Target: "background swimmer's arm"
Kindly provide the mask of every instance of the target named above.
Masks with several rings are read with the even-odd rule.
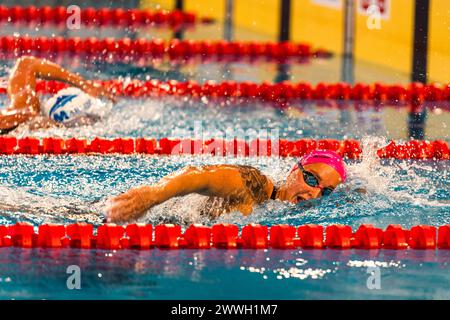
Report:
[[[41,60],[37,65],[37,76],[42,79],[63,81],[81,89],[91,96],[96,97],[105,97],[111,100],[115,100],[114,96],[110,93],[104,88],[97,84],[89,80],[87,80],[75,73],[71,73],[60,66],[56,64],[46,60]]]
[[[192,167],[187,167],[180,171],[167,176],[154,185],[134,188],[125,193],[110,200],[110,205],[107,209],[107,220],[111,222],[124,222],[136,219],[144,215],[147,210],[154,206],[162,203],[174,197],[186,195],[192,193],[197,193],[208,196],[225,197],[232,195],[238,190],[244,187],[242,179],[239,170],[230,166],[207,166],[202,168]]]
[[[62,123],[55,121],[47,117],[43,116],[37,116],[29,121],[28,121],[27,125],[30,130],[44,129],[54,127],[65,127]]]
[[[70,72],[58,65],[45,59],[41,59],[31,56],[21,57],[21,62],[25,64],[29,64],[30,68],[29,69],[33,71],[36,78],[48,80],[56,80],[64,82],[76,87],[80,88],[88,94],[94,97],[106,97],[110,99],[114,100],[114,96],[104,88],[96,84],[91,81],[85,79],[79,75],[75,73]]]
[[[12,128],[33,118],[38,114],[35,109],[31,108],[20,108],[22,109],[4,110],[0,111],[0,129],[4,129],[3,130]]]

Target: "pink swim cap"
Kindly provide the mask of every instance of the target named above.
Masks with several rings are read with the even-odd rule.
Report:
[[[310,164],[317,163],[323,163],[328,165],[334,168],[339,174],[341,178],[341,182],[345,182],[346,178],[346,171],[345,164],[341,156],[335,152],[330,150],[315,150],[310,153],[302,157],[299,162],[303,166]],[[298,164],[296,164],[291,171],[292,171],[298,168]]]

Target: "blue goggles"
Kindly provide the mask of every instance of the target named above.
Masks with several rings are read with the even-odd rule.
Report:
[[[331,194],[334,190],[333,188],[327,187],[322,187],[320,184],[318,177],[313,173],[304,169],[300,162],[297,165],[299,170],[301,170],[303,177],[303,178],[305,182],[308,186],[321,189],[321,196],[327,196]]]

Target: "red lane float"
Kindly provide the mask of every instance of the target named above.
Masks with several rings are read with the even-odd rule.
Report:
[[[270,246],[273,248],[279,248],[284,249],[291,248],[295,248],[296,244],[295,242],[296,230],[294,226],[286,225],[279,225],[270,227]]]
[[[357,84],[353,86],[346,83],[337,83],[331,84],[319,83],[315,86],[307,82],[293,83],[289,82],[273,83],[258,83],[226,81],[219,83],[210,80],[200,85],[194,81],[180,82],[172,80],[165,82],[161,82],[157,80],[144,81],[134,80],[123,82],[115,80],[108,80],[99,83],[115,94],[130,97],[167,96],[181,96],[236,99],[257,99],[269,102],[282,102],[294,100],[335,101],[360,101],[385,102],[401,104],[409,104],[421,102],[427,102],[450,101],[450,85],[412,83],[403,87],[400,94],[397,90],[399,85],[389,85],[377,83],[371,84]],[[38,88],[44,92],[52,93],[58,91],[63,85],[51,82]],[[367,89],[365,94],[359,93],[361,85]],[[390,93],[380,95],[380,90]]]
[[[412,140],[403,144],[398,144],[392,140],[389,144],[377,150],[377,155],[381,158],[411,159],[429,159],[433,158],[438,159],[450,159],[449,154],[449,147],[447,142],[442,140],[437,140],[430,143],[425,141]]]
[[[352,244],[351,238],[352,236],[352,229],[350,226],[342,225],[331,225],[326,228],[326,246],[331,248],[344,249],[350,248]]]
[[[156,226],[155,231],[155,246],[159,248],[174,249],[179,248],[179,240],[181,237],[181,226],[177,225],[169,224],[160,225]]]
[[[184,238],[188,247],[193,248],[209,248],[211,244],[211,228],[206,226],[193,224],[187,229],[184,234]]]
[[[104,8],[96,9],[89,7],[87,8],[82,8],[80,12],[81,19],[81,23],[86,26],[107,26],[128,27],[151,26],[166,26],[175,29],[186,26],[190,26],[199,23],[210,23],[214,21],[210,18],[206,17],[199,19],[194,13],[177,10],[172,11],[160,10],[150,10],[114,8]],[[43,26],[51,24],[54,25],[62,25],[66,23],[67,19],[73,15],[73,11],[68,11],[68,7],[60,6],[52,7],[48,6],[38,7],[32,6],[26,7],[14,6],[10,7],[0,6],[0,23],[18,23],[35,24]]]
[[[435,227],[431,226],[424,226],[415,226],[410,230],[409,245],[411,248],[418,249],[428,249],[436,247],[436,234],[437,232]]]
[[[85,223],[78,223],[72,224],[67,226],[66,229],[67,237],[70,239],[69,244],[70,247],[87,249],[92,247],[92,243],[94,238],[93,231],[94,230],[93,225]]]
[[[172,80],[164,82],[156,80],[145,81],[135,80],[124,81],[119,80],[94,81],[115,95],[131,98],[140,98],[170,96],[181,97],[190,97],[194,99],[200,99],[204,97],[211,99],[233,99],[237,102],[241,101],[256,100],[271,103],[277,106],[283,106],[292,101],[331,101],[335,102],[336,107],[340,107],[339,102],[350,101],[354,102],[356,107],[360,108],[359,104],[363,102],[370,102],[381,107],[383,103],[397,105],[408,105],[414,109],[420,109],[423,102],[443,102],[448,103],[450,99],[450,85],[430,84],[425,85],[413,83],[403,87],[402,94],[397,91],[399,85],[388,85],[376,83],[364,85],[367,90],[367,94],[362,95],[358,92],[361,84],[351,85],[344,83],[327,84],[319,83],[315,86],[306,82],[296,83],[287,82],[277,83],[258,83],[225,81],[220,83],[210,81],[200,84],[193,81],[179,82]],[[36,88],[37,92],[43,94],[53,94],[66,87],[64,83],[53,81],[38,81]],[[378,94],[380,90],[394,93],[383,95]],[[6,94],[6,88],[0,88],[0,94]],[[338,93],[344,89],[348,94]],[[341,107],[347,107],[344,103]]]
[[[240,229],[236,226],[231,224],[221,224],[212,226],[212,242],[213,246],[217,248],[221,248],[230,249],[237,248],[240,243],[238,235]]]
[[[152,225],[142,224],[131,224],[126,226],[126,233],[129,238],[129,247],[135,249],[149,249],[152,244],[152,236],[153,232]]]
[[[358,230],[354,234],[352,245],[354,247],[367,249],[378,248],[380,247],[383,239],[383,233],[382,229],[376,228],[369,224],[365,224],[360,226]]]
[[[319,249],[324,247],[323,230],[323,226],[317,225],[307,224],[309,225],[300,226],[298,229],[298,234],[299,240],[298,245],[301,247],[306,248]]]
[[[27,248],[35,246],[37,238],[32,225],[27,223],[19,222],[14,225],[8,227],[7,233],[11,240],[11,245],[15,246]]]
[[[445,225],[447,226],[443,226],[439,227],[438,234],[438,247],[440,248],[449,249],[450,247],[450,225]]]
[[[289,59],[304,59],[310,57],[326,57],[322,49],[314,51],[309,45],[303,43],[277,42],[244,42],[238,41],[230,42],[226,41],[194,40],[183,40],[173,39],[168,42],[160,39],[149,40],[142,38],[136,39],[124,38],[118,39],[108,38],[100,39],[92,37],[82,39],[78,37],[72,38],[64,38],[59,36],[51,37],[42,36],[34,38],[26,36],[16,37],[3,35],[0,39],[0,52],[13,53],[18,56],[23,55],[45,53],[49,55],[54,54],[69,53],[75,55],[94,55],[100,58],[113,56],[122,57],[137,57],[160,58],[166,56],[171,60],[185,60],[197,57],[220,59],[232,58],[237,59],[255,59],[261,57],[278,61]]]
[[[349,225],[330,225],[325,228],[325,235],[323,226],[317,225],[306,225],[297,227],[289,225],[276,225],[269,227],[257,224],[250,224],[243,227],[240,236],[238,226],[230,224],[216,224],[211,227],[197,224],[190,225],[183,233],[180,225],[166,224],[158,225],[154,228],[149,224],[130,224],[124,227],[114,224],[105,224],[98,227],[95,236],[93,232],[94,227],[86,223],[77,223],[69,225],[51,224],[39,225],[37,234],[32,224],[19,222],[14,225],[8,226],[0,226],[0,247],[13,247],[31,248],[35,247],[50,248],[70,248],[118,250],[123,249],[137,249],[142,250],[154,248],[167,249],[178,249],[182,248],[197,249],[219,248],[224,249],[293,249],[297,248],[312,249],[328,248],[333,249],[429,249],[450,249],[450,225],[440,226],[438,230],[435,226],[421,225],[413,226],[409,231],[398,225],[389,225],[384,231],[369,224],[361,225],[354,233]]]
[[[122,226],[120,226],[113,224],[105,224],[100,226],[97,230],[96,243],[96,247],[103,249],[114,249],[127,248],[121,240],[124,236],[125,230]]]
[[[82,139],[43,138],[42,140],[28,137],[22,138],[3,136],[0,140],[0,155],[41,155],[84,154],[122,154],[126,155],[135,154],[160,155],[202,155],[251,157],[262,156],[298,157],[317,149],[332,150],[349,159],[359,159],[362,153],[361,144],[355,140],[342,140],[324,139],[320,140],[304,139],[293,141],[282,139],[275,141],[255,139],[248,142],[241,140],[225,141],[221,139],[207,139],[209,140],[163,138],[159,140],[140,138],[120,138],[112,139],[96,138],[90,141]],[[442,140],[430,141],[417,141],[413,140],[403,143],[392,141],[375,152],[381,158],[407,160],[405,159],[424,160],[450,160],[450,152],[448,143]]]
[[[45,248],[57,248],[64,247],[70,245],[70,241],[68,237],[65,237],[66,233],[65,227],[64,225],[50,224],[39,225],[39,228],[37,242],[37,246]]]
[[[384,233],[383,237],[383,241],[384,245],[386,248],[395,249],[403,249],[408,247],[409,234],[409,230],[407,230],[403,229],[400,225],[389,225]]]
[[[268,227],[256,224],[249,224],[242,229],[242,246],[245,248],[255,249],[268,248]]]

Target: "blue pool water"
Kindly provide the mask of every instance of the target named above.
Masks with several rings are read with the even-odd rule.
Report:
[[[150,251],[60,250],[0,248],[0,299],[35,299],[223,299],[376,299],[449,299],[449,250],[375,250],[371,251],[355,250],[183,250],[167,251],[155,249]],[[193,222],[212,223],[229,222],[241,226],[253,222],[271,225],[281,223],[293,224],[318,223],[325,225],[336,223],[348,224],[355,228],[362,223],[370,223],[383,228],[392,223],[399,223],[407,227],[418,224],[444,225],[449,223],[449,163],[414,163],[398,162],[383,164],[374,158],[369,157],[361,162],[350,164],[349,183],[329,198],[298,206],[272,202],[258,208],[247,218],[235,212],[213,221],[199,217],[198,212],[205,198],[195,195],[171,200],[151,210],[141,221],[155,224],[163,222],[179,223],[184,227]],[[109,196],[126,190],[131,186],[150,183],[185,165],[226,162],[251,164],[260,168],[275,180],[281,180],[292,163],[291,159],[255,158],[173,157],[118,157],[83,156],[79,157],[0,157],[0,224],[9,224],[18,221],[27,221],[36,225],[47,222],[66,223],[86,221],[97,225],[101,223],[104,200]],[[77,265],[81,270],[81,290],[67,290],[67,267]],[[381,289],[369,290],[367,286],[368,267],[380,267]],[[363,186],[367,192],[362,194],[355,190]]]
[[[0,248],[0,299],[11,299],[317,299],[449,299],[449,269],[450,251],[446,250],[367,251],[353,250],[245,250],[233,251],[213,250],[151,251],[60,250]],[[141,221],[150,223],[175,222],[185,227],[194,221],[208,224],[227,222],[242,226],[252,222],[270,225],[285,223],[296,225],[311,223],[326,225],[335,223],[348,224],[355,228],[366,222],[382,228],[394,222],[409,227],[419,224],[441,225],[450,223],[450,161],[381,161],[370,151],[392,139],[407,139],[407,109],[392,107],[359,111],[351,108],[341,111],[309,103],[297,104],[286,111],[255,103],[239,106],[230,103],[205,100],[192,102],[181,98],[160,99],[122,99],[105,119],[93,126],[67,130],[55,129],[32,131],[20,127],[15,136],[108,137],[197,137],[201,127],[201,138],[236,137],[247,139],[259,137],[298,139],[303,138],[355,138],[363,141],[365,153],[361,161],[349,161],[349,182],[328,198],[295,206],[273,201],[259,207],[248,218],[234,212],[214,220],[207,220],[197,214],[205,200],[202,196],[194,195],[171,200],[151,210]],[[276,181],[283,180],[295,159],[261,158],[228,158],[207,156],[195,157],[183,156],[163,157],[135,156],[0,156],[0,225],[24,221],[37,225],[48,222],[65,223],[84,221],[99,225],[103,219],[104,200],[133,186],[152,183],[183,166],[222,163],[246,164],[256,166]],[[150,66],[82,64],[74,69],[89,77],[102,78],[120,77],[172,79],[221,80],[227,75],[234,80],[266,81],[266,73],[276,68],[276,64],[258,65],[209,63],[185,66],[174,65]],[[425,129],[426,138],[450,140],[448,112],[435,108],[428,113]],[[72,264],[81,268],[81,290],[68,290],[66,283],[68,276],[66,270]],[[370,267],[380,267],[381,288],[373,290],[367,288]],[[6,76],[13,62],[8,59],[0,71],[0,76]],[[8,102],[1,96],[0,106]],[[233,75],[223,71],[233,68]]]
[[[163,251],[159,250],[137,251],[132,250],[113,252],[90,250],[76,250],[66,249],[58,250],[3,248],[0,257],[0,298],[7,299],[111,299],[448,299],[450,251],[397,251],[315,250],[311,251],[271,250],[203,250]],[[71,265],[78,265],[81,270],[80,290],[67,290],[67,268]],[[367,289],[368,267],[380,267],[380,289]]]

